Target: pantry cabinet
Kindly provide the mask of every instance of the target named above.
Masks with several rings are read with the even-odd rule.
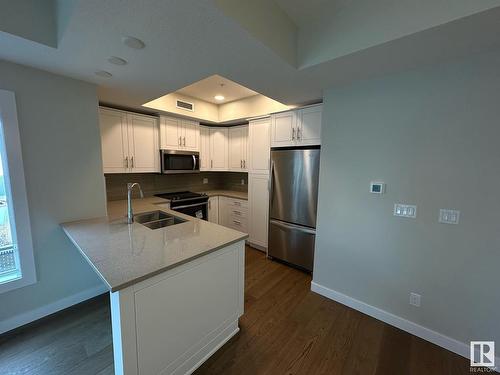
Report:
[[[269,184],[269,174],[249,174],[248,181],[248,214],[249,220],[248,225],[249,243],[263,250],[267,250],[268,240],[269,200],[269,192],[268,188]]]
[[[228,128],[228,156],[229,170],[232,171],[243,172],[247,171],[248,155],[248,126],[237,126]]]
[[[164,149],[175,150],[199,151],[200,147],[199,143],[200,139],[200,130],[199,123],[195,121],[182,119],[173,117],[162,116],[160,119],[160,148]]]
[[[265,118],[256,120],[250,121],[249,126],[248,149],[248,173],[269,173],[270,145],[270,134],[271,122],[270,118]]]
[[[138,173],[159,172],[159,155],[158,122],[155,117],[106,108],[100,108],[99,112],[103,168],[103,173]]]
[[[322,105],[316,105],[300,109],[273,114],[271,117],[271,147],[282,147],[298,146],[321,145]]]

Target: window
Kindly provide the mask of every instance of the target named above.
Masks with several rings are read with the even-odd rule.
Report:
[[[15,98],[14,93],[0,89],[0,293],[35,283],[36,279],[28,208],[19,133]]]

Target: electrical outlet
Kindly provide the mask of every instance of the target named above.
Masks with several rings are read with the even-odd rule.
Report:
[[[410,295],[410,305],[417,306],[415,307],[420,307],[421,301],[421,295],[416,293],[411,292]]]
[[[417,210],[417,206],[415,205],[399,204],[395,204],[394,207],[394,216],[404,217],[409,218],[416,218]]]
[[[208,184],[208,178],[203,178],[203,184]]]
[[[245,185],[245,180],[243,179],[241,179],[241,185]]]
[[[440,209],[439,217],[439,221],[440,223],[449,224],[458,224],[459,222],[460,215],[460,211],[454,210],[444,209]]]

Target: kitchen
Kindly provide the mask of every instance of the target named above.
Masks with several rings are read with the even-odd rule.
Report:
[[[89,1],[24,0],[3,5],[0,20],[0,185],[3,218],[0,222],[0,372],[39,374],[152,374],[371,373],[375,374],[468,373],[478,367],[494,370],[494,341],[498,341],[496,284],[498,187],[498,128],[498,20],[500,5],[496,1],[454,3],[452,8],[429,2],[414,4],[393,1],[381,3],[274,0],[267,2],[225,1]]]

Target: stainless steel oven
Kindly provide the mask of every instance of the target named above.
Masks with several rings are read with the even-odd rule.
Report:
[[[191,173],[200,173],[199,160],[199,152],[189,151],[167,150],[163,149],[160,150],[161,166],[161,173],[164,174]]]

